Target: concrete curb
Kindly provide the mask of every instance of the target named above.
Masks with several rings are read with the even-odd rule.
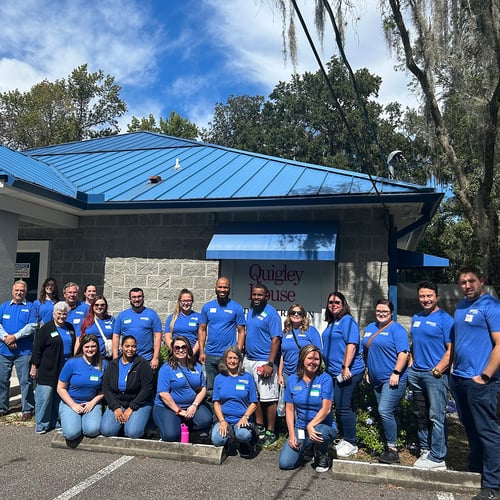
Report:
[[[106,438],[102,436],[94,438],[83,437],[82,440],[75,449],[79,450],[127,455],[140,456],[172,460],[196,462],[200,463],[220,465],[223,460],[223,447],[215,447],[211,445],[171,443],[142,439],[133,439],[117,437]],[[68,448],[66,441],[60,432],[56,432],[51,443],[51,447],[56,448]]]
[[[331,472],[336,479],[374,483],[389,483],[405,487],[420,488],[434,491],[439,490],[458,493],[475,492],[480,489],[480,474],[450,470],[436,471],[418,469],[414,467],[363,462],[347,460],[333,460]]]

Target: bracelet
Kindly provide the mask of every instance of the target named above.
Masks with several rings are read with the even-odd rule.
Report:
[[[348,367],[346,365],[342,364],[342,369],[346,369]]]
[[[194,402],[190,405],[195,407],[198,408],[199,407],[198,403]]]
[[[401,371],[399,371],[395,369],[393,370],[393,374],[400,376],[401,375]]]
[[[242,416],[245,417],[248,421],[249,417],[249,416],[245,414]]]
[[[182,409],[180,408],[178,408],[175,413],[177,415],[179,415],[181,413]]]

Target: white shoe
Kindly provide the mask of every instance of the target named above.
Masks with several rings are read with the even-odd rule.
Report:
[[[437,462],[429,459],[428,455],[423,455],[414,463],[414,467],[419,469],[430,470],[446,470],[447,468],[445,461],[441,461]]]
[[[335,447],[337,455],[337,457],[347,458],[357,453],[358,451],[358,447],[352,444],[345,440],[341,440]]]

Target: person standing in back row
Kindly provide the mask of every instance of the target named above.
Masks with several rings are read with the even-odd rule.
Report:
[[[484,291],[485,281],[479,269],[473,266],[467,266],[460,269],[458,275],[458,283],[465,298],[457,305],[454,317],[454,328],[452,339],[454,344],[453,357],[453,369],[450,381],[450,387],[457,406],[458,415],[466,431],[470,449],[468,458],[469,470],[481,474],[481,492],[472,498],[476,500],[500,498],[500,433],[497,416],[497,402],[500,389],[500,301]]]
[[[225,351],[228,347],[236,345],[242,351],[245,343],[245,319],[243,306],[229,298],[230,290],[230,280],[225,277],[221,277],[217,280],[215,288],[216,299],[206,303],[202,308],[200,316],[200,323],[198,332],[199,354],[200,363],[205,364],[206,375],[207,395],[207,400],[211,403],[214,379],[218,373],[218,366]]]

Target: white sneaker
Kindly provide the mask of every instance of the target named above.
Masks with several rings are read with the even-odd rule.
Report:
[[[440,461],[438,462],[428,459],[428,452],[426,456],[422,455],[414,464],[414,467],[419,469],[430,470],[445,470],[447,469],[445,461]]]
[[[347,458],[357,453],[358,451],[358,447],[352,444],[345,440],[341,440],[335,447],[337,455],[337,457]]]

